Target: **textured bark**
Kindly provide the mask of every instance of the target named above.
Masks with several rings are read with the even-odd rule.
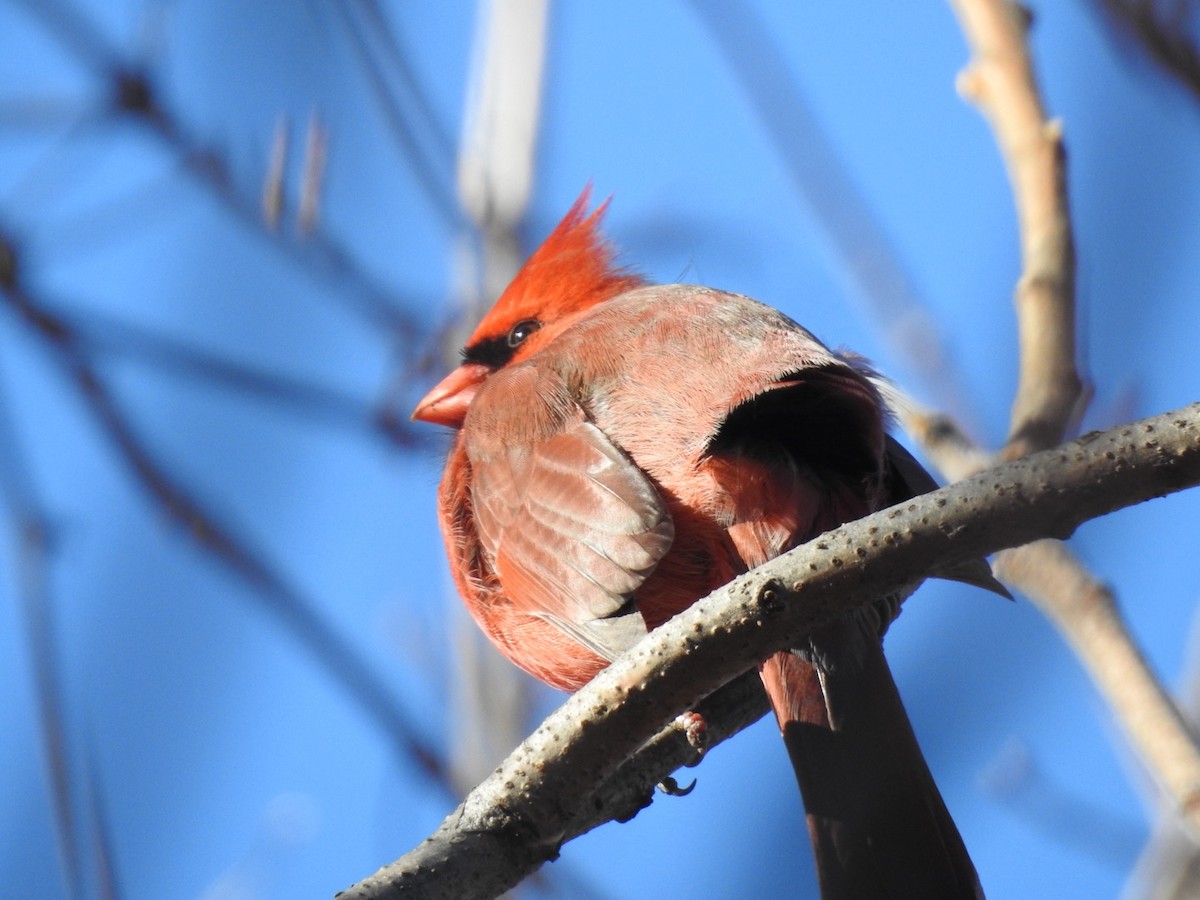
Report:
[[[959,483],[839,527],[745,575],[701,601],[648,636],[556,711],[416,849],[338,896],[345,898],[439,897],[495,897],[556,856],[561,845],[597,819],[627,817],[631,810],[624,802],[605,810],[602,788],[645,741],[677,715],[811,629],[923,575],[934,574],[955,562],[1043,538],[1066,538],[1081,522],[1200,483],[1200,403],[1103,432],[1094,432],[1062,446],[993,468]]]

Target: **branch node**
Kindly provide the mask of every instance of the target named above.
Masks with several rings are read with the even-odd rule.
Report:
[[[767,581],[759,588],[756,598],[756,602],[760,610],[768,616],[774,616],[783,612],[786,607],[781,595],[781,585],[773,579]]]
[[[1012,5],[1012,11],[1014,15],[1014,19],[1021,31],[1023,37],[1026,37],[1034,25],[1036,20],[1035,14],[1031,7],[1015,1]]]
[[[976,63],[968,63],[958,74],[955,81],[956,90],[962,99],[976,105],[982,105],[985,88],[985,81]]]
[[[152,84],[145,72],[137,69],[121,68],[113,73],[113,86],[112,101],[113,107],[122,112],[152,118],[158,108]]]
[[[1179,812],[1181,817],[1186,820],[1191,820],[1200,814],[1200,787],[1195,787],[1180,798]]]

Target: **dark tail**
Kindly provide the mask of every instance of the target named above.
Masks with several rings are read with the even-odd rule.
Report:
[[[870,900],[874,898],[979,898],[984,895],[970,857],[926,765],[882,652],[881,642],[861,620],[848,618],[813,635],[805,651],[779,653],[761,665],[761,673],[801,788],[823,898]]]

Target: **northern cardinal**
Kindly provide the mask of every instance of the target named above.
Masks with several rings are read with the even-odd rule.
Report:
[[[526,671],[561,690],[576,690],[647,632],[737,575],[835,526],[936,487],[929,475],[886,432],[884,406],[862,363],[833,352],[785,315],[750,298],[697,286],[653,285],[613,264],[613,253],[598,231],[604,205],[588,216],[586,190],[481,321],[463,350],[463,362],[424,397],[412,417],[458,429],[439,490],[439,518],[456,584],[471,614],[501,652]],[[983,894],[970,858],[922,757],[882,652],[882,635],[904,598],[890,596],[812,634],[801,645],[763,661],[759,670],[802,789],[822,894],[827,897],[975,897]],[[941,574],[1002,591],[982,561]]]

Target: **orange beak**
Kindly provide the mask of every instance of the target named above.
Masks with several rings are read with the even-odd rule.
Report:
[[[461,429],[471,402],[486,378],[493,370],[480,363],[465,363],[452,371],[425,395],[411,415],[412,419]]]

